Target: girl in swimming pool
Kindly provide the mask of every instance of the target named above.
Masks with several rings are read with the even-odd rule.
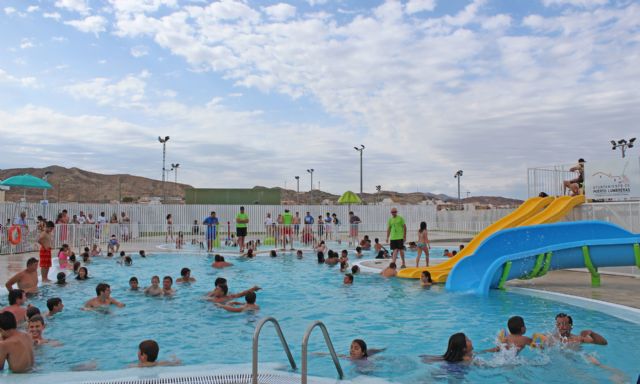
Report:
[[[424,362],[432,362],[445,361],[450,363],[469,362],[473,361],[473,346],[472,341],[462,332],[451,335],[449,339],[447,350],[442,356],[431,356],[425,355],[421,356]]]
[[[430,272],[425,270],[425,271],[422,272],[421,277],[421,286],[426,287],[431,286],[433,283]]]
[[[78,269],[78,273],[76,277],[76,280],[86,280],[89,278],[88,275],[88,269],[85,267],[81,267]]]

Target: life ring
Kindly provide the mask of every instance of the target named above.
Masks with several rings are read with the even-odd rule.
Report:
[[[20,226],[16,225],[13,225],[9,228],[8,233],[8,241],[13,245],[18,245],[21,241],[21,230]]]

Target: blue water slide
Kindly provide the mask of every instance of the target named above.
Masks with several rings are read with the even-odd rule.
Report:
[[[543,275],[549,270],[589,267],[593,277],[597,275],[596,269],[600,267],[640,265],[640,235],[632,233],[616,225],[600,221],[579,221],[521,227],[502,230],[487,238],[479,247],[474,254],[463,259],[454,266],[446,282],[446,289],[450,291],[471,292],[487,295],[491,288],[497,288],[507,280],[519,278],[531,278]]]

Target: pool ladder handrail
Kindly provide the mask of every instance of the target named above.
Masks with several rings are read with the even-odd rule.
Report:
[[[307,376],[308,372],[307,363],[308,341],[311,334],[315,327],[319,327],[323,333],[324,339],[326,344],[329,349],[330,353],[338,373],[340,379],[343,379],[344,374],[340,364],[339,360],[332,343],[326,327],[321,321],[317,320],[312,323],[307,329],[304,335],[302,345],[302,361],[301,384],[307,384]]]
[[[293,370],[297,370],[296,364],[290,350],[282,331],[280,326],[277,320],[273,317],[267,317],[260,320],[256,326],[253,337],[252,352],[252,384],[258,384],[258,343],[259,337],[261,330],[266,323],[269,322],[273,323],[288,359]]]

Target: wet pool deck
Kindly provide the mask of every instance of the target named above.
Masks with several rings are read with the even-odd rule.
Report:
[[[640,275],[630,276],[609,274],[601,270],[601,287],[592,287],[589,273],[585,270],[562,270],[550,272],[543,277],[531,280],[513,280],[507,283],[507,286],[519,287],[566,294],[613,303],[640,309]],[[38,257],[38,253],[23,253],[25,254],[0,255],[0,281],[2,289],[7,280],[16,273],[24,269],[28,258],[33,257]],[[137,253],[141,249],[147,249],[147,253],[163,251],[155,247],[149,247],[149,244],[140,244],[130,243],[120,250]],[[607,269],[608,272],[627,274],[633,273],[635,267],[624,267]],[[371,263],[371,267],[382,268],[387,264],[375,265]],[[453,244],[438,244],[438,246],[448,246],[455,250]],[[413,260],[407,260],[408,265],[411,265]]]

